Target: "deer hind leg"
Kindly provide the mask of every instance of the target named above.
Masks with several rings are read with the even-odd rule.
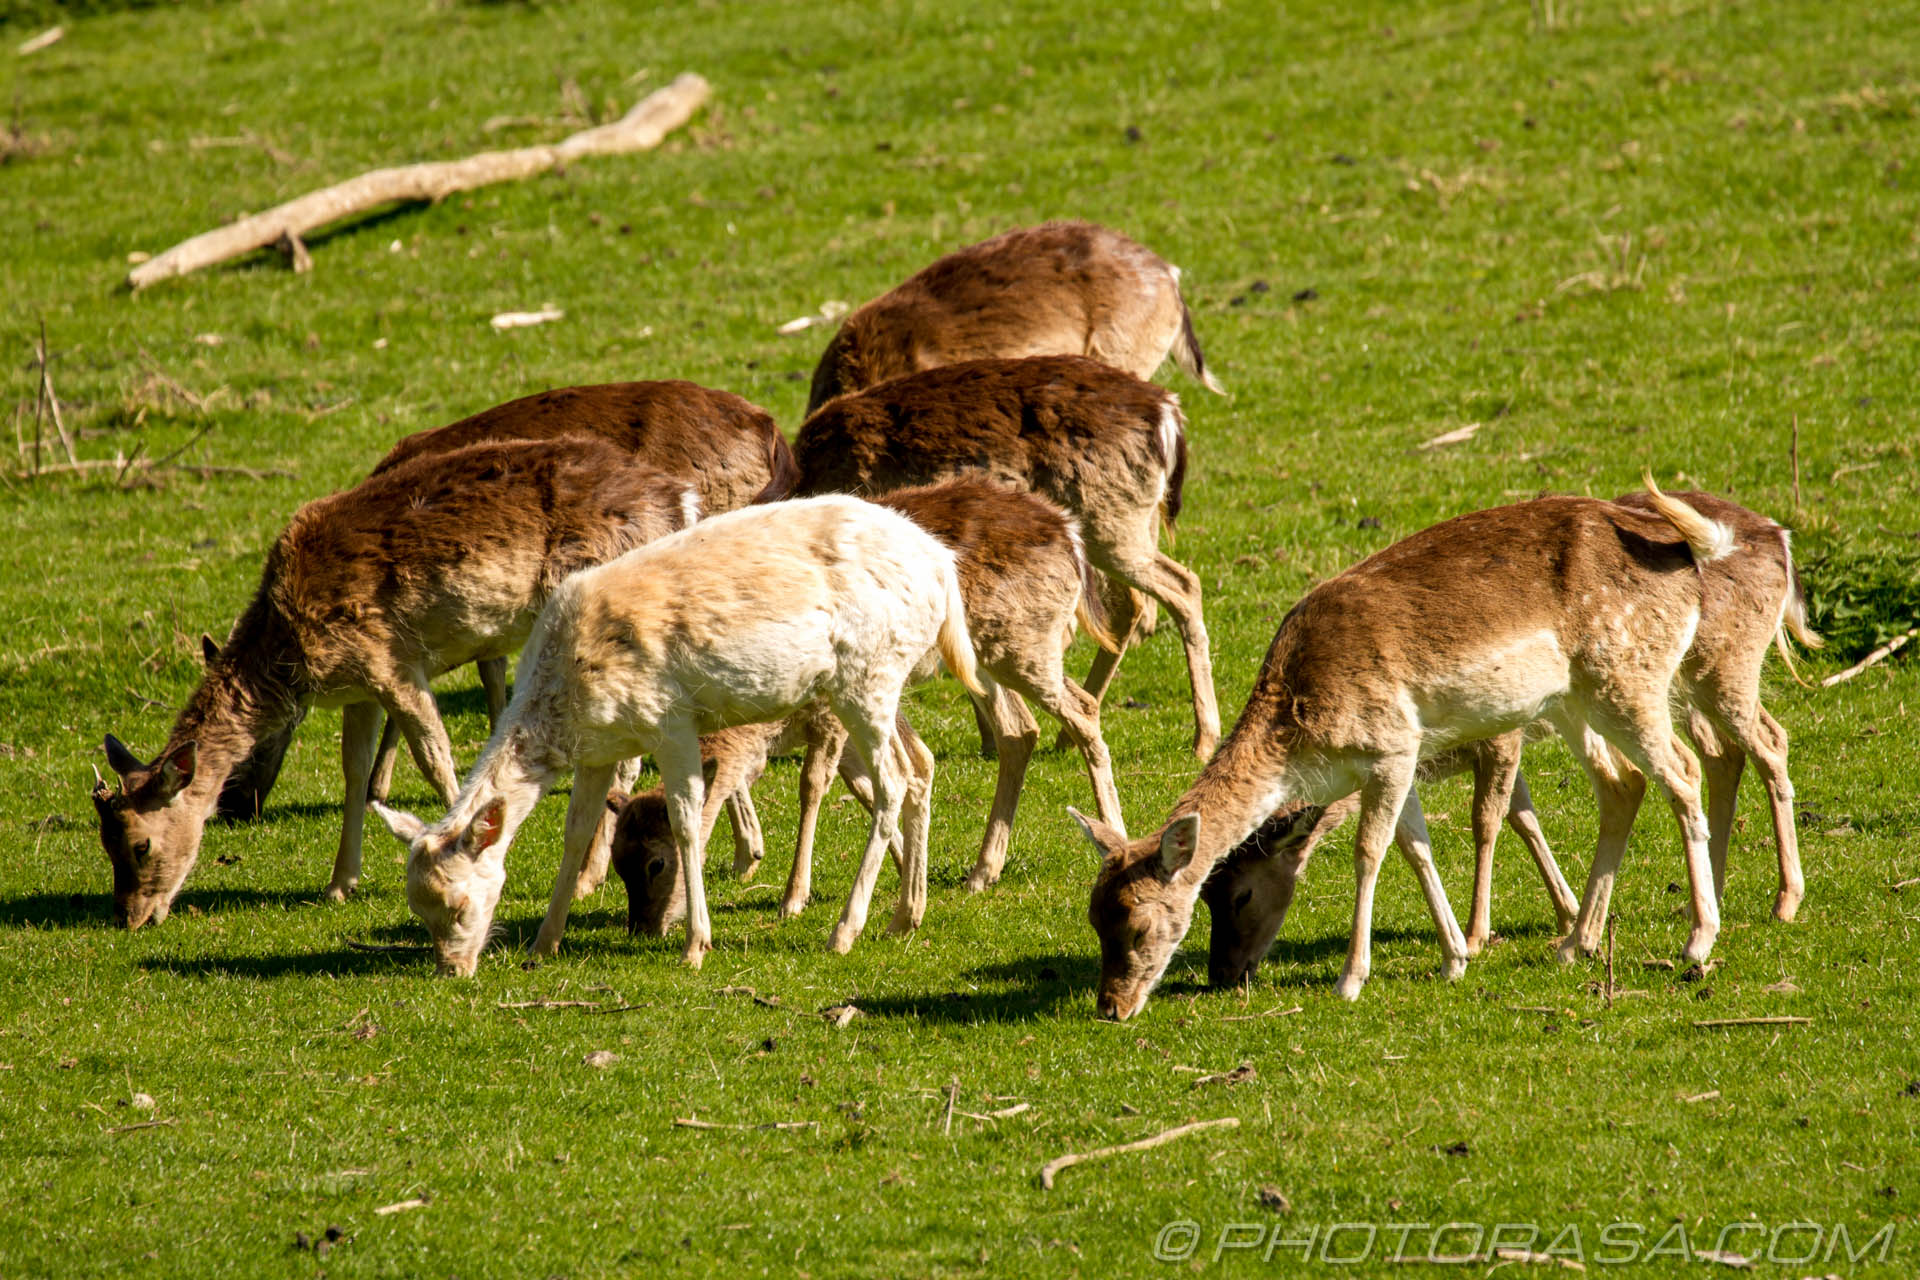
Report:
[[[1361,809],[1355,847],[1356,892],[1354,916],[1345,968],[1336,986],[1337,995],[1348,1001],[1357,1000],[1370,973],[1371,921],[1376,880],[1388,845],[1393,841],[1406,797],[1411,791],[1415,762],[1410,759],[1390,759],[1377,762],[1361,791]]]
[[[1003,870],[1024,778],[1038,738],[1038,725],[1025,703],[1010,686],[994,685],[985,700],[976,700],[976,710],[983,710],[993,726],[999,744],[996,787],[979,854],[964,884],[968,892],[981,892],[996,883]]]
[[[924,918],[927,896],[931,805],[935,758],[904,718],[897,718],[892,755],[904,781],[897,840],[899,847],[896,859],[901,875],[901,890],[889,928],[890,934],[901,935],[917,929]]]
[[[355,891],[361,872],[365,813],[382,715],[378,702],[366,701],[349,704],[342,709],[341,759],[345,785],[341,837],[326,896],[329,901],[343,901]]]
[[[1728,738],[1724,738],[1709,717],[1695,709],[1688,716],[1688,733],[1698,753],[1705,781],[1710,861],[1716,901],[1724,907],[1727,858],[1732,835],[1739,788],[1747,754]]]
[[[1037,681],[1020,690],[1063,724],[1063,733],[1082,755],[1092,785],[1099,818],[1126,839],[1126,830],[1114,777],[1110,753],[1101,732],[1099,702],[1061,674],[1053,688]]]
[[[1447,981],[1455,981],[1464,974],[1469,957],[1467,946],[1433,862],[1430,841],[1417,791],[1409,787],[1395,830],[1395,840],[1416,875],[1439,937],[1443,958],[1443,975]]]
[[[1105,573],[1098,578],[1111,632],[1118,642],[1117,650],[1096,649],[1083,687],[1098,706],[1103,699],[1124,653],[1133,641],[1139,625],[1148,612],[1146,599],[1123,582]],[[1063,749],[1071,742],[1064,729],[1056,741],[1056,748]]]
[[[1785,731],[1764,708],[1757,705],[1749,736],[1743,737],[1742,744],[1751,757],[1767,789],[1772,815],[1779,869],[1779,885],[1773,915],[1780,921],[1791,923],[1804,896],[1805,887],[1798,850],[1793,788],[1788,772],[1788,737]]]
[[[1213,683],[1208,635],[1202,614],[1201,583],[1196,574],[1149,544],[1142,546],[1118,545],[1100,567],[1166,606],[1181,634],[1188,667],[1195,721],[1194,754],[1203,761],[1210,758],[1220,737],[1220,723]],[[1088,690],[1097,695],[1090,672]]]
[[[1599,820],[1595,853],[1574,925],[1557,950],[1559,958],[1567,964],[1598,949],[1610,904],[1614,880],[1645,791],[1645,778],[1578,717],[1563,714],[1555,719],[1565,740],[1583,766],[1594,786]]]
[[[1545,838],[1523,773],[1515,772],[1513,792],[1507,810],[1507,821],[1529,850],[1554,907],[1558,932],[1564,936],[1572,930],[1578,915],[1578,904]]]
[[[498,727],[508,701],[507,659],[503,657],[491,657],[476,660],[476,668],[483,687],[489,720],[489,732]]]
[[[397,721],[419,769],[439,794],[444,804],[450,807],[460,788],[449,738],[430,689],[424,681],[402,677],[376,690],[389,716]]]
[[[610,818],[606,806],[606,796],[623,764],[577,766],[564,828],[563,856],[550,898],[549,907],[531,948],[534,958],[556,955],[572,903],[575,899],[603,821]]]
[[[1509,807],[1518,774],[1523,734],[1511,733],[1475,744],[1472,754],[1474,789],[1472,804],[1472,828],[1475,845],[1474,884],[1465,943],[1469,956],[1478,956],[1493,936],[1490,922],[1493,856],[1501,821]]]
[[[743,881],[750,881],[763,862],[765,854],[764,836],[753,801],[751,788],[750,784],[742,786],[728,797],[725,806],[728,813],[735,846],[734,870],[736,877]]]
[[[370,799],[384,802],[389,798],[398,752],[400,733],[398,722],[393,717],[385,716],[384,721],[378,732],[378,745],[374,758],[367,790],[367,794]]]
[[[799,786],[800,816],[794,857],[785,894],[779,909],[779,918],[786,919],[798,915],[805,907],[811,895],[811,866],[819,818],[826,795],[837,767],[841,767],[846,741],[846,731],[834,717],[822,708],[810,707],[797,714],[805,717],[806,748]]]
[[[905,790],[893,757],[894,725],[893,711],[836,702],[833,709],[847,731],[849,746],[859,754],[871,777],[875,802],[867,841],[844,911],[831,936],[831,946],[837,953],[846,954],[865,927],[869,905],[885,853],[896,835]]]
[[[1710,954],[1719,929],[1718,899],[1714,891],[1708,824],[1700,802],[1702,771],[1695,757],[1673,734],[1666,703],[1665,689],[1608,709],[1603,724],[1613,745],[1656,784],[1667,797],[1684,841],[1693,923],[1682,957],[1691,962],[1703,961]]]

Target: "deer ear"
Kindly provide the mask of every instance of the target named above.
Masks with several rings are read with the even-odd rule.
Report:
[[[214,665],[219,655],[219,646],[211,635],[203,632],[201,638],[201,645],[204,664],[210,668]]]
[[[1162,831],[1159,853],[1164,874],[1171,878],[1190,865],[1196,852],[1200,827],[1199,814],[1186,814],[1175,819]]]
[[[1086,837],[1101,855],[1104,860],[1118,856],[1124,849],[1126,843],[1119,833],[1096,818],[1089,817],[1070,806],[1066,809],[1069,815],[1081,828]]]
[[[468,852],[476,855],[491,847],[499,839],[504,827],[504,799],[495,799],[482,809],[469,828],[465,842]]]
[[[370,801],[369,806],[401,842],[409,846],[426,830],[425,824],[417,817],[409,813],[391,809],[379,801]]]
[[[197,769],[197,742],[190,740],[169,752],[161,761],[159,767],[160,793],[163,798],[171,798],[190,784]]]
[[[132,751],[113,735],[108,733],[104,741],[104,748],[109,764],[113,771],[124,779],[127,774],[140,770],[145,767]]]
[[[627,794],[617,789],[609,790],[606,804],[608,811],[617,818],[624,810],[629,798]]]

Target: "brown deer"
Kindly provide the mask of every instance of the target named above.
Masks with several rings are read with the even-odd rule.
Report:
[[[752,507],[723,515],[573,576],[557,588],[529,639],[510,706],[444,819],[431,826],[376,804],[375,810],[410,848],[407,897],[432,934],[442,973],[473,974],[505,880],[504,857],[520,824],[563,772],[573,772],[561,867],[534,949],[536,956],[554,955],[618,764],[643,752],[655,756],[665,780],[675,844],[687,887],[687,963],[698,969],[713,942],[704,889],[704,784],[698,734],[782,718],[825,698],[873,773],[876,803],[867,846],[831,945],[844,954],[862,931],[884,853],[898,833],[903,847],[902,889],[890,928],[903,933],[918,927],[924,911],[933,757],[902,743],[894,731],[900,692],[931,648],[970,692],[985,693],[978,679],[952,552],[899,514],[842,495]]]
[[[1773,915],[1790,922],[1804,894],[1783,730],[1758,701],[1759,674],[1769,646],[1777,647],[1790,667],[1787,634],[1813,649],[1822,642],[1807,626],[1805,602],[1792,563],[1789,532],[1766,517],[1710,493],[1687,492],[1672,495],[1733,533],[1733,550],[1701,568],[1703,594],[1700,624],[1679,673],[1676,693],[1687,709],[1686,729],[1703,761],[1715,898],[1724,904],[1726,861],[1744,758],[1753,754],[1769,794],[1779,877]],[[1333,806],[1308,830],[1295,810],[1276,815],[1223,861],[1206,885],[1211,922],[1208,972],[1215,984],[1236,984],[1250,976],[1278,933],[1299,876],[1315,844],[1356,807],[1347,800]],[[1586,939],[1578,936],[1557,867],[1538,827],[1519,767],[1520,734],[1476,744],[1474,767],[1475,888],[1467,941],[1470,955],[1490,936],[1491,853],[1502,808],[1530,847],[1553,896],[1566,960],[1597,945],[1607,910],[1604,898],[1593,903],[1591,919],[1598,922]],[[1613,752],[1603,749],[1589,765],[1621,790],[1625,826],[1611,824],[1605,834],[1611,851],[1621,846],[1644,791],[1644,780]],[[1422,779],[1465,767],[1458,749],[1421,763]],[[1652,512],[1650,496],[1638,491],[1614,500],[1620,505]]]
[[[1219,722],[1198,576],[1157,549],[1160,524],[1172,526],[1180,511],[1187,459],[1186,426],[1175,395],[1085,356],[972,361],[912,375],[833,401],[806,419],[792,446],[803,476],[799,491],[874,494],[971,475],[1031,492],[1065,509],[1079,524],[1087,557],[1100,572],[1164,604],[1179,626],[1188,665],[1195,718],[1194,752],[1205,760],[1218,742]],[[1109,594],[1110,630],[1119,644],[1096,654],[1084,687],[1096,703],[1102,698],[1136,622],[1141,601],[1131,591]]]
[[[1128,1018],[1142,1007],[1186,932],[1204,882],[1217,863],[1277,809],[1296,802],[1323,806],[1359,791],[1354,925],[1338,993],[1356,1000],[1369,973],[1373,889],[1386,847],[1398,828],[1441,939],[1447,979],[1465,972],[1466,946],[1433,864],[1414,782],[1421,755],[1511,732],[1545,715],[1594,772],[1604,832],[1622,807],[1620,794],[1593,768],[1588,735],[1601,737],[1667,794],[1686,844],[1693,924],[1684,954],[1693,961],[1707,956],[1720,927],[1696,762],[1672,733],[1667,700],[1700,622],[1704,589],[1699,568],[1733,551],[1733,531],[1656,490],[1647,478],[1655,515],[1587,498],[1550,498],[1463,515],[1412,535],[1315,588],[1284,618],[1233,733],[1155,835],[1129,843],[1097,821],[1074,815],[1103,856],[1088,913],[1103,950],[1098,1005],[1105,1017]]]
[[[1208,371],[1179,286],[1180,271],[1125,235],[1085,222],[1063,221],[1012,230],[943,257],[888,293],[860,307],[845,319],[814,370],[807,410],[809,415],[833,398],[913,373],[970,360],[1082,354],[1148,380],[1169,355],[1190,375],[1218,394],[1224,390]]]
[[[269,552],[259,588],[183,709],[157,759],[145,764],[110,734],[106,740],[107,759],[122,781],[118,792],[100,782],[93,795],[113,873],[116,916],[129,929],[164,919],[196,859],[204,824],[233,768],[313,706],[343,707],[342,758],[346,784],[342,833],[327,896],[338,901],[354,890],[360,871],[362,822],[382,708],[401,724],[420,770],[449,802],[457,791],[454,760],[427,681],[437,673],[478,658],[503,656],[520,646],[547,596],[569,573],[687,524],[697,513],[697,500],[686,484],[634,464],[629,454],[596,440],[482,444],[404,464],[300,509]]]
[[[544,440],[570,436],[597,437],[630,453],[641,463],[694,486],[703,514],[711,515],[790,496],[799,474],[788,444],[770,413],[740,396],[683,380],[657,380],[565,387],[509,401],[462,420],[404,437],[373,470],[376,475],[407,460],[487,441]],[[506,658],[477,662],[491,723],[496,723],[507,701]],[[397,727],[390,719],[383,730],[371,791],[373,798],[387,798],[397,747]]]
[[[1087,559],[1073,521],[1053,505],[1030,495],[972,478],[876,496],[875,503],[903,514],[954,552],[978,668],[991,678],[992,697],[977,699],[993,727],[998,747],[998,782],[978,858],[965,883],[970,891],[982,891],[1000,879],[1024,778],[1039,733],[1026,700],[1034,701],[1059,721],[1084,758],[1101,819],[1118,830],[1124,827],[1096,701],[1066,677],[1061,661],[1077,620],[1103,647],[1117,644],[1105,628]],[[614,833],[611,857],[628,888],[630,927],[661,935],[681,915],[683,891],[663,819],[665,794],[657,790],[633,798]],[[871,785],[857,759],[845,752],[846,730],[830,714],[798,716],[790,735],[805,741],[799,835],[781,916],[802,911],[810,895],[812,848],[818,813],[836,767],[862,802],[871,805]],[[716,774],[744,792],[758,775],[780,731],[736,731],[702,741],[716,762]],[[702,824],[710,828],[716,809],[715,786],[709,790]],[[755,858],[735,870],[749,877],[757,864]],[[915,677],[932,675],[931,654]],[[638,842],[623,850],[623,831]]]

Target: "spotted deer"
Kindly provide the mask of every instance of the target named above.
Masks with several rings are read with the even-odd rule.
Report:
[[[1808,626],[1786,528],[1712,493],[1687,492],[1671,495],[1733,533],[1732,550],[1702,567],[1701,621],[1681,667],[1675,693],[1687,712],[1684,723],[1704,766],[1710,851],[1716,900],[1724,905],[1727,855],[1744,758],[1753,755],[1769,796],[1779,876],[1773,915],[1790,922],[1804,893],[1786,758],[1787,736],[1758,700],[1760,670],[1770,645],[1790,664],[1787,635],[1814,649],[1822,643]],[[1318,822],[1294,809],[1274,816],[1222,862],[1205,889],[1211,923],[1208,973],[1215,984],[1236,984],[1251,975],[1280,929],[1298,877],[1317,842],[1357,807],[1350,799],[1328,808]],[[1585,941],[1573,929],[1577,914],[1541,832],[1519,766],[1520,734],[1512,734],[1422,761],[1422,779],[1465,769],[1467,751],[1474,753],[1475,888],[1466,941],[1471,955],[1490,937],[1492,844],[1503,808],[1533,854],[1554,901],[1565,959],[1597,945],[1607,910],[1603,900],[1592,907],[1597,926]],[[1601,743],[1596,743],[1590,766],[1622,792],[1617,820],[1604,831],[1610,847],[1624,840],[1645,788],[1639,773]],[[1639,491],[1615,499],[1619,505],[1652,512],[1651,496]]]
[[[1103,646],[1112,646],[1075,523],[1056,507],[1034,496],[971,478],[881,495],[872,500],[909,518],[954,552],[978,668],[991,678],[992,696],[979,700],[998,743],[998,781],[978,859],[966,880],[968,890],[982,891],[1000,878],[1023,783],[1039,732],[1026,700],[1036,703],[1061,724],[1082,755],[1102,821],[1124,829],[1111,761],[1100,727],[1098,703],[1065,676],[1062,659],[1077,622]],[[683,892],[670,846],[662,842],[664,795],[657,791],[634,797],[613,838],[612,862],[628,886],[630,925],[657,935],[680,916]],[[801,814],[795,856],[781,911],[783,917],[799,913],[810,896],[812,847],[821,804],[836,767],[862,802],[871,804],[870,778],[845,751],[846,731],[831,715],[798,716],[789,735],[807,746],[800,787]],[[743,792],[758,775],[777,732],[731,734],[707,740],[718,772]],[[924,679],[935,670],[931,653],[914,675]],[[746,877],[757,867],[757,859],[735,868]],[[716,806],[710,791],[705,820],[709,825]]]
[[[478,965],[505,877],[504,860],[515,833],[541,796],[569,771],[573,776],[561,867],[534,949],[536,957],[554,954],[619,762],[651,753],[663,774],[676,850],[687,886],[687,964],[698,968],[713,942],[704,889],[703,781],[699,735],[782,718],[824,698],[873,774],[876,806],[860,868],[832,941],[835,951],[847,952],[862,930],[884,852],[898,832],[905,865],[891,930],[911,931],[924,913],[933,758],[923,747],[899,759],[895,722],[901,690],[931,648],[970,692],[981,694],[952,552],[896,512],[841,495],[758,506],[722,515],[571,577],[556,590],[527,641],[508,708],[445,818],[432,825],[376,804],[376,810],[410,849],[407,898],[433,937],[441,971],[468,977]]]
[[[1064,509],[1079,525],[1087,557],[1097,570],[1165,605],[1177,623],[1185,648],[1195,719],[1194,752],[1205,760],[1217,744],[1220,728],[1198,575],[1157,549],[1159,529],[1172,526],[1180,512],[1187,465],[1186,426],[1175,395],[1084,356],[1051,356],[962,363],[905,377],[829,402],[805,421],[792,446],[803,477],[799,492],[848,492],[867,496],[969,476],[1034,493]],[[1103,698],[1143,603],[1131,591],[1108,595],[1110,631],[1119,643],[1096,654],[1083,688],[1097,703]]]
[[[110,734],[104,747],[121,786],[97,785],[93,797],[113,873],[116,916],[129,929],[163,921],[196,860],[203,830],[234,767],[295,723],[310,706],[341,707],[345,801],[341,837],[327,896],[338,901],[353,891],[360,875],[362,821],[382,709],[400,723],[420,769],[448,801],[458,789],[451,749],[427,682],[440,671],[517,649],[547,596],[568,573],[690,523],[698,514],[697,497],[686,484],[633,464],[630,456],[599,441],[565,440],[542,443],[485,444],[410,462],[300,508],[268,553],[259,588],[177,718],[160,755],[145,763]]]
[[[1087,222],[1060,221],[1010,231],[944,256],[886,294],[859,307],[842,322],[814,371],[807,409],[809,416],[831,399],[913,373],[972,360],[1048,355],[1084,355],[1148,380],[1170,354],[1184,371],[1217,394],[1224,390],[1207,369],[1179,283],[1180,271],[1125,235]]]
[[[1125,1019],[1142,1008],[1186,932],[1206,878],[1218,862],[1276,810],[1293,803],[1325,805],[1359,791],[1355,914],[1339,995],[1357,1000],[1369,972],[1373,888],[1386,847],[1398,829],[1440,937],[1446,978],[1464,973],[1467,948],[1434,867],[1414,781],[1421,755],[1511,732],[1545,715],[1585,761],[1592,732],[1654,780],[1673,806],[1686,849],[1693,925],[1684,952],[1691,961],[1707,957],[1720,927],[1696,762],[1672,733],[1667,701],[1700,622],[1704,589],[1700,569],[1733,551],[1733,531],[1659,491],[1646,481],[1655,515],[1593,499],[1560,497],[1469,513],[1410,536],[1313,589],[1283,619],[1237,725],[1158,833],[1129,843],[1097,821],[1073,814],[1103,856],[1088,911],[1102,951],[1098,1006],[1104,1016]],[[1622,806],[1595,774],[1604,830]]]

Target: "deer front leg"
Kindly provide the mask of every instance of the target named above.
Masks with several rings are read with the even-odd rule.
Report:
[[[1491,888],[1494,850],[1503,815],[1507,812],[1518,773],[1523,734],[1514,733],[1475,744],[1473,755],[1474,792],[1472,804],[1472,828],[1475,845],[1474,886],[1465,942],[1469,955],[1479,955],[1491,938]]]
[[[406,739],[418,767],[439,794],[444,804],[451,806],[460,788],[449,738],[430,689],[423,679],[403,676],[392,683],[376,690],[389,716],[395,719]]]
[[[1564,936],[1572,930],[1578,914],[1578,902],[1565,879],[1549,846],[1531,801],[1530,793],[1523,773],[1516,773],[1513,792],[1507,811],[1508,823],[1527,847],[1553,904],[1558,932]]]
[[[743,786],[728,797],[725,806],[729,815],[735,847],[734,872],[741,881],[750,881],[761,865],[765,857],[764,836],[757,815],[750,786]]]
[[[489,721],[489,731],[498,726],[508,701],[507,659],[503,657],[491,657],[477,660],[475,664],[483,689]]]
[[[400,738],[399,723],[392,717],[383,715],[384,722],[379,730],[377,751],[375,755],[368,790],[368,798],[384,802],[390,797]]]
[[[1361,808],[1355,847],[1356,891],[1354,918],[1345,968],[1335,990],[1343,1000],[1357,1001],[1370,973],[1371,919],[1377,877],[1388,845],[1393,841],[1407,794],[1411,791],[1414,761],[1385,760],[1378,762],[1361,791]]]
[[[687,940],[682,962],[698,970],[712,947],[712,930],[704,884],[705,831],[702,818],[705,787],[698,740],[689,724],[663,733],[654,757],[663,777],[669,820],[676,850],[680,859],[686,899]]]
[[[1431,856],[1430,841],[1417,792],[1409,787],[1396,830],[1396,841],[1415,872],[1439,936],[1443,958],[1443,975],[1448,982],[1463,977],[1469,957],[1468,946],[1450,906]]]
[[[361,873],[365,810],[382,715],[379,703],[367,701],[349,704],[342,708],[341,754],[345,788],[340,842],[326,896],[329,901],[343,901],[354,892]]]
[[[551,957],[557,953],[568,915],[603,818],[607,818],[606,797],[615,777],[618,765],[580,765],[575,770],[574,786],[565,821],[562,860],[554,885],[548,910],[531,947],[534,958]]]

